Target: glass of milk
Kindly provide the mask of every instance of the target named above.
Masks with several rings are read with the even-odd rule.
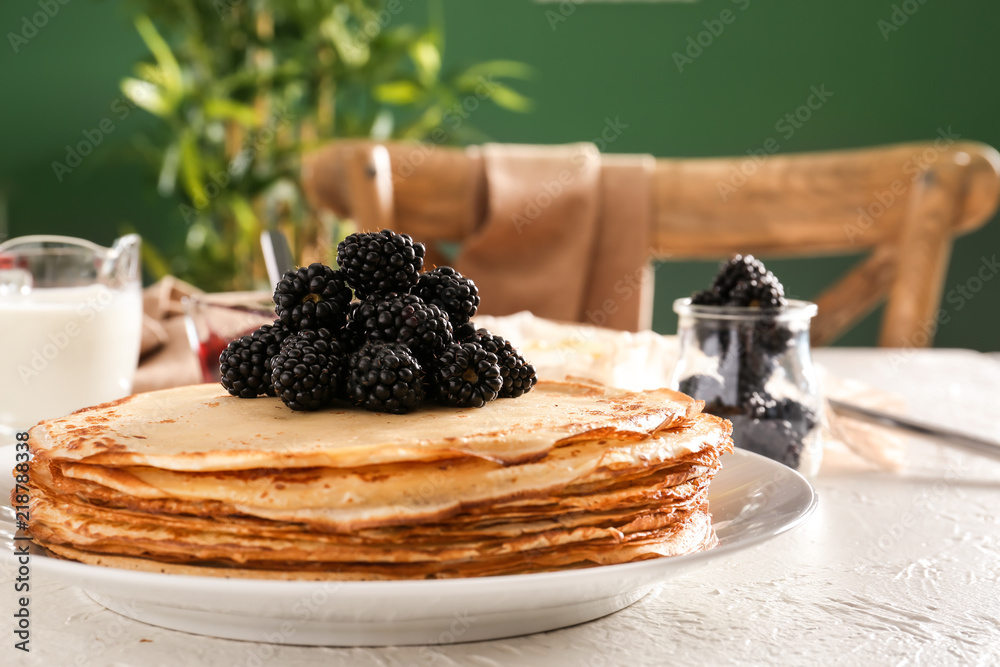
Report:
[[[120,238],[108,249],[85,240],[58,236],[25,236],[0,244],[0,434],[6,443],[13,432],[25,430],[41,420],[62,416],[84,407],[129,396],[140,350],[142,307],[139,262],[140,238],[133,234]]]

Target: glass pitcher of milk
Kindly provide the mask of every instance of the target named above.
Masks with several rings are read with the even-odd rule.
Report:
[[[0,434],[5,445],[11,433],[26,429],[41,420],[64,415],[84,407],[129,396],[140,350],[142,307],[139,262],[140,238],[132,233],[119,239],[108,249],[85,240],[59,236],[29,236],[12,239],[0,245]]]

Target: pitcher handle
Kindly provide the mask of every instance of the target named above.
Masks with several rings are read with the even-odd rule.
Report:
[[[115,240],[107,254],[101,273],[115,280],[124,286],[130,283],[140,281],[141,277],[139,273],[140,259],[141,237],[135,233],[125,235]]]

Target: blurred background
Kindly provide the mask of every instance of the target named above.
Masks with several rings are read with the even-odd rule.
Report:
[[[1000,61],[1000,4],[992,2],[953,4],[932,1],[763,3],[759,0],[707,0],[700,2],[477,2],[406,0],[382,2],[209,0],[42,0],[2,4],[0,19],[6,38],[0,71],[4,144],[0,156],[0,238],[48,232],[80,236],[106,244],[124,231],[139,231],[146,241],[146,282],[170,272],[211,290],[265,286],[257,240],[260,228],[283,228],[300,248],[335,241],[345,228],[336,220],[316,219],[304,206],[294,180],[300,151],[338,136],[426,138],[434,128],[445,128],[448,143],[556,143],[595,140],[611,125],[604,151],[674,157],[744,155],[774,137],[784,152],[847,148],[951,136],[1000,146],[1000,95],[995,68]],[[1000,351],[1000,278],[954,309],[937,334],[935,346]],[[670,302],[708,284],[716,264],[663,262],[657,266],[654,330],[673,334],[677,323]],[[792,297],[811,298],[859,258],[767,261]],[[1000,247],[1000,225],[995,220],[956,242],[944,294],[966,283]],[[456,124],[445,114],[486,77],[497,84],[493,96]],[[840,345],[875,345],[878,311],[840,340]],[[786,120],[817,88],[827,97],[804,123]]]

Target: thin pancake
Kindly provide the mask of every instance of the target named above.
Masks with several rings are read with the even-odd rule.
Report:
[[[306,566],[297,562],[243,563],[227,560],[195,564],[142,558],[139,550],[129,555],[86,551],[64,545],[39,542],[55,554],[85,563],[151,572],[175,573],[204,576],[296,580],[370,580],[446,578],[530,573],[629,562],[658,557],[678,556],[713,546],[716,541],[707,511],[692,513],[690,520],[661,531],[650,531],[630,543],[617,545],[599,541],[567,552],[557,549],[541,550],[525,554],[469,561],[463,567],[452,564],[431,563],[419,564],[345,563],[332,570],[327,566]]]
[[[345,536],[321,535],[291,531],[284,534],[237,534],[220,525],[194,530],[190,526],[152,520],[137,521],[132,518],[76,505],[53,505],[43,501],[33,503],[33,534],[44,541],[71,545],[105,553],[141,553],[177,561],[222,560],[263,563],[269,561],[340,564],[356,562],[375,563],[450,563],[456,566],[461,562],[532,552],[542,549],[576,547],[600,541],[617,544],[627,543],[637,536],[664,529],[686,520],[701,504],[683,504],[677,507],[665,506],[638,516],[604,520],[604,525],[567,527],[552,522],[539,530],[513,530],[514,534],[488,537],[468,536],[430,542],[387,540],[358,542]]]
[[[276,398],[240,399],[230,396],[217,385],[199,385],[141,394],[79,411],[63,418],[45,421],[31,429],[31,441],[40,459],[79,461],[103,465],[144,465],[173,470],[200,471],[321,466],[346,467],[405,461],[427,461],[468,455],[509,464],[537,458],[565,440],[581,437],[641,438],[690,418],[699,412],[703,403],[669,390],[631,392],[568,382],[540,382],[531,392],[517,399],[499,399],[478,410],[428,406],[402,417],[343,407],[311,413],[293,412]]]
[[[175,499],[192,502],[216,501],[238,513],[283,521],[300,522],[342,530],[371,526],[423,521],[451,515],[466,507],[546,494],[569,485],[606,484],[617,475],[637,468],[652,470],[677,461],[680,456],[723,447],[725,433],[711,416],[701,414],[691,426],[638,441],[623,442],[604,440],[576,443],[555,449],[539,460],[519,465],[504,466],[477,458],[427,464],[390,464],[347,470],[336,468],[309,468],[298,470],[191,473],[132,466],[118,468],[72,463],[61,464],[62,472],[67,477],[93,482],[137,499]]]

